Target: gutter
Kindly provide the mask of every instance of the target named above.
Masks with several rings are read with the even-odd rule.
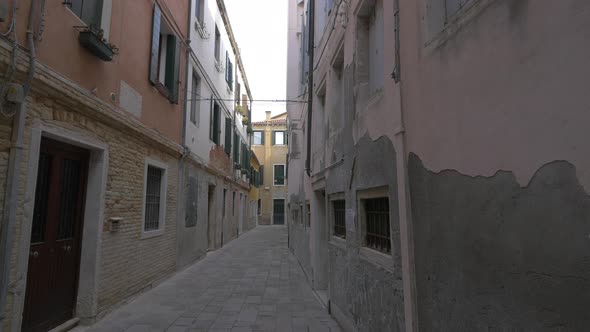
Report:
[[[178,198],[184,198],[183,191],[185,187],[185,160],[190,154],[190,150],[186,143],[186,126],[188,96],[188,90],[189,68],[191,47],[190,46],[190,35],[192,6],[192,0],[187,0],[188,2],[187,28],[186,53],[184,89],[185,93],[182,114],[183,115],[182,124],[181,145],[183,149],[178,166]],[[183,219],[182,216],[186,216],[186,200],[181,199],[177,206],[177,234],[182,232]],[[176,267],[178,270],[178,261],[180,250],[181,241],[177,241],[176,250]]]
[[[14,238],[14,230],[16,223],[16,215],[18,195],[17,190],[20,185],[19,181],[20,177],[19,171],[23,152],[23,141],[26,112],[25,99],[31,88],[31,84],[34,77],[36,56],[33,18],[37,7],[37,0],[32,0],[30,6],[27,30],[26,33],[30,55],[29,60],[29,68],[25,83],[23,85],[23,98],[13,119],[13,123],[11,143],[7,176],[7,182],[4,205],[5,203],[0,232],[0,250],[1,254],[0,259],[0,329],[2,332],[4,323],[7,295],[9,287],[10,269],[9,263],[11,258]]]
[[[307,104],[308,108],[307,115],[307,141],[306,162],[305,166],[308,177],[311,175],[311,134],[312,130],[313,90],[314,75],[313,71],[314,67],[315,27],[315,0],[309,0],[309,44],[309,58],[308,89],[308,100]]]

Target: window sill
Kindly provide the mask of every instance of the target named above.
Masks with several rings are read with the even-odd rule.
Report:
[[[393,257],[389,254],[382,253],[378,251],[365,247],[361,247],[359,251],[360,257],[363,260],[373,264],[386,270],[393,273],[394,267],[393,261]]]
[[[346,249],[346,239],[332,235],[330,240],[329,243],[331,245],[345,251]]]
[[[161,236],[164,234],[164,228],[161,228],[161,229],[150,231],[142,231],[142,233],[140,239],[147,239],[156,237]]]

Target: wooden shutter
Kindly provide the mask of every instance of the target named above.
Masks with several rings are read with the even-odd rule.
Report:
[[[240,143],[239,139],[239,135],[237,133],[237,129],[234,133],[234,163],[239,165],[239,158],[240,150],[239,152],[240,147],[239,143]]]
[[[275,131],[271,131],[272,146],[273,145],[277,144],[276,143],[275,136]]]
[[[169,92],[169,99],[173,104],[178,104],[178,91],[180,60],[180,43],[178,38],[174,35],[168,35],[167,38],[166,71],[165,78],[165,84]]]
[[[266,131],[261,131],[261,145],[265,145],[265,137]]]
[[[175,35],[168,35],[166,39],[166,74],[164,80],[164,82],[169,93],[168,98],[173,104],[178,104],[178,73],[180,66],[180,44],[178,40]]]
[[[259,168],[259,174],[260,180],[259,185],[263,185],[264,183],[264,165],[260,165]]]
[[[101,29],[102,12],[103,6],[103,0],[85,0],[80,7],[80,13],[79,17],[89,26],[93,26]]]
[[[230,156],[231,152],[232,144],[232,122],[231,118],[226,118],[225,125],[225,151],[228,156]]]
[[[155,3],[154,7],[152,27],[152,38],[150,59],[149,76],[149,81],[155,86],[158,82],[158,58],[160,46],[160,33],[161,15],[161,11],[158,5]]]
[[[215,131],[214,126],[214,102],[213,97],[211,97],[210,102],[210,140],[214,141],[214,135]]]
[[[287,145],[288,145],[288,132],[286,131],[283,132],[284,134],[283,133],[284,137],[284,144]]]
[[[214,104],[214,135],[214,142],[218,145],[220,145],[220,139],[221,125],[220,116],[221,118],[220,110],[220,106],[216,104]]]
[[[226,81],[229,85],[229,54],[226,50],[226,56],[225,67],[226,65],[225,78]]]

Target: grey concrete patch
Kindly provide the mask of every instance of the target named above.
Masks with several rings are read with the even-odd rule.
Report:
[[[547,164],[539,169],[526,187],[520,187],[512,173],[501,171],[490,177],[470,177],[450,169],[436,173],[426,169],[417,155],[411,154],[409,160],[409,172],[414,229],[418,308],[421,329],[432,331],[585,331],[590,328],[590,318],[586,309],[590,304],[590,271],[588,267],[590,247],[590,198],[578,181],[575,167],[567,162],[558,161]]]

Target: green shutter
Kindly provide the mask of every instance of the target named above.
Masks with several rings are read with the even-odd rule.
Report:
[[[211,97],[210,102],[210,140],[214,141],[214,104],[213,97]]]
[[[262,133],[261,136],[262,136],[261,143],[263,145],[265,145],[265,136],[266,132],[264,131],[260,132]]]
[[[178,39],[175,35],[168,35],[167,38],[166,73],[165,74],[165,86],[167,87],[169,94],[169,99],[172,103],[177,104],[178,102],[178,83],[179,77],[180,55],[180,43]]]
[[[288,132],[286,131],[282,132],[284,133],[284,144],[287,145],[288,145]]]
[[[231,140],[232,134],[232,122],[231,118],[226,118],[225,127],[225,151],[228,156],[230,156],[231,152],[232,144]]]
[[[154,85],[156,85],[158,81],[158,58],[160,46],[160,33],[161,11],[159,7],[156,3],[154,7],[152,27],[152,39],[150,59],[149,76],[149,81]]]
[[[89,26],[93,26],[97,28],[101,28],[102,13],[103,5],[103,0],[85,0],[82,4],[81,9],[80,7],[81,12],[79,16],[82,20],[84,22]]]
[[[263,185],[264,183],[264,165],[260,165],[259,170],[259,174],[260,180],[259,185]]]
[[[273,131],[271,131],[271,135],[272,145],[275,145],[276,144],[275,139],[275,132]]]
[[[233,153],[234,164],[238,164],[239,166],[239,156],[240,150],[239,152],[240,147],[239,143],[240,143],[238,134],[237,133],[237,129],[234,133],[234,155]]]
[[[218,145],[220,145],[220,139],[221,125],[220,116],[221,118],[220,110],[220,106],[215,104],[214,109],[214,133],[215,131],[214,142]]]

